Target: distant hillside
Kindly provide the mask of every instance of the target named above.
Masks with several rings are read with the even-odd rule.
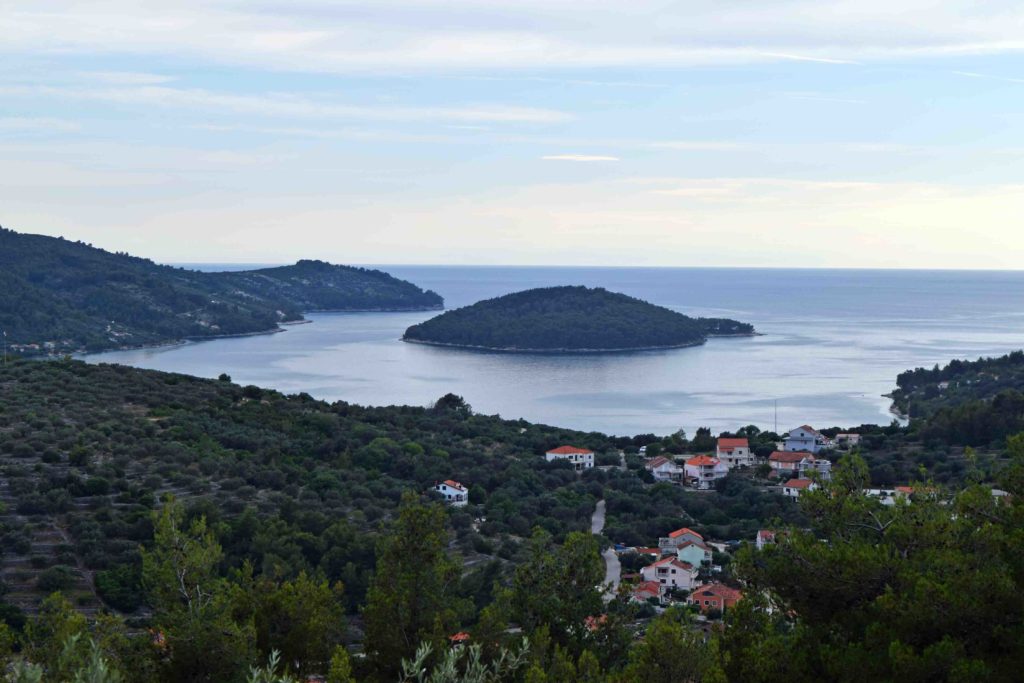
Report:
[[[727,319],[693,318],[628,296],[603,289],[578,286],[563,286],[522,291],[447,312],[407,329],[403,338],[407,341],[483,349],[527,352],[550,351],[588,352],[680,347],[703,343],[709,336],[748,335],[755,333],[751,325]]]
[[[952,407],[975,400],[989,400],[1005,390],[1024,391],[1024,351],[1016,351],[1007,355],[994,358],[980,358],[974,361],[954,360],[942,368],[937,365],[933,369],[919,368],[901,373],[897,378],[897,390],[892,393],[894,407],[902,413],[915,417],[928,417],[941,408]]]
[[[944,367],[919,368],[902,373],[897,377],[897,388],[892,395],[894,409],[912,419],[911,426],[925,439],[977,446],[1001,443],[1003,439],[1024,430],[1024,351],[1016,351],[1005,356],[994,358],[981,358],[975,361],[954,360]]]
[[[60,238],[22,234],[0,228],[0,325],[14,349],[27,353],[109,349],[223,335],[251,334],[273,330],[281,322],[301,320],[304,310],[427,310],[443,308],[442,297],[380,271],[304,260],[292,266],[235,272],[207,273],[156,264],[149,260],[106,251]]]

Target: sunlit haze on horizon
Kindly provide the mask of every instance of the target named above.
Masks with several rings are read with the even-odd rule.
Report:
[[[59,235],[165,262],[285,262],[307,257],[350,263],[937,268],[1018,269],[1024,240],[1024,4],[1007,2],[736,2],[401,0],[366,2],[111,2],[3,2],[0,27],[0,225],[22,232]]]

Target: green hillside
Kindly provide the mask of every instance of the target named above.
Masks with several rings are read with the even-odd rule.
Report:
[[[380,271],[305,260],[291,266],[239,272],[206,273],[157,264],[122,253],[111,253],[83,243],[44,236],[23,234],[0,228],[0,328],[7,332],[9,344],[24,353],[87,351],[169,342],[184,339],[273,331],[280,322],[301,320],[304,310],[423,310],[443,308],[442,297]]]

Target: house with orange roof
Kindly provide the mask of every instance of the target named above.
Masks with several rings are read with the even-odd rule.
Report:
[[[740,467],[746,467],[755,463],[750,448],[748,438],[718,438],[716,448],[716,457],[725,464],[727,468]]]
[[[449,479],[435,484],[433,491],[440,495],[447,504],[457,507],[461,507],[469,504],[469,488],[454,480]]]
[[[703,536],[692,529],[684,527],[671,532],[665,537],[659,538],[659,548],[662,554],[676,554],[678,550],[684,543],[691,542],[697,542],[703,544],[705,543]]]
[[[587,449],[583,449],[568,445],[564,445],[546,452],[545,457],[548,462],[552,462],[556,460],[564,460],[570,462],[576,471],[582,471],[586,469],[593,468],[595,463],[594,452]]]
[[[725,477],[728,473],[729,468],[718,459],[707,455],[700,455],[686,460],[684,467],[687,482],[699,489],[709,489],[714,486],[714,482]]]
[[[646,602],[651,599],[660,599],[661,595],[660,583],[653,581],[642,581],[635,586],[631,592],[631,600],[638,602]]]
[[[702,612],[716,610],[723,612],[732,607],[742,598],[742,591],[719,583],[715,583],[695,589],[687,598],[688,603],[697,607]]]
[[[691,590],[698,585],[698,569],[694,566],[675,557],[666,557],[642,569],[641,574],[645,582],[657,582],[663,596],[667,591],[674,589],[685,590]]]
[[[813,480],[807,479],[792,479],[783,484],[783,495],[796,500],[803,492],[815,490],[818,486]]]

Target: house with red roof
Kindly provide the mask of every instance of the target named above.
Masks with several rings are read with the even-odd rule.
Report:
[[[659,538],[659,548],[664,555],[671,554],[676,554],[679,548],[686,542],[695,542],[704,544],[704,537],[692,529],[684,527],[671,532],[665,537]]]
[[[457,507],[466,506],[469,501],[469,491],[467,487],[457,481],[449,479],[435,484],[433,491],[440,495],[444,499],[447,504]]]
[[[651,599],[660,599],[661,595],[661,588],[659,583],[654,581],[642,581],[635,586],[631,592],[631,599],[636,602],[646,602]]]
[[[818,486],[813,480],[807,479],[792,479],[783,484],[783,495],[796,500],[803,492],[815,490]]]
[[[641,574],[645,581],[658,583],[662,596],[671,589],[691,590],[698,585],[698,569],[694,566],[675,557],[666,557],[642,569]]]
[[[545,457],[548,462],[552,462],[556,460],[564,460],[571,463],[576,471],[581,471],[586,469],[593,468],[595,463],[594,452],[590,450],[578,448],[568,445],[564,445],[546,452]]]
[[[658,456],[645,463],[645,468],[651,472],[656,481],[680,481],[684,475],[684,469],[672,460],[663,456]]]
[[[729,468],[718,459],[707,455],[700,455],[687,460],[684,465],[686,480],[698,489],[709,489],[714,486],[714,482],[725,477],[728,473]]]
[[[757,550],[761,550],[768,545],[774,544],[776,539],[776,532],[772,530],[763,529],[758,531],[755,540],[755,546]]]
[[[754,464],[754,460],[750,448],[748,439],[744,438],[719,438],[717,442],[716,451],[716,457],[730,469],[734,467],[746,467]]]
[[[716,610],[723,612],[732,607],[742,598],[742,591],[722,584],[717,583],[701,587],[693,591],[687,598],[687,602],[698,607],[701,612]]]

